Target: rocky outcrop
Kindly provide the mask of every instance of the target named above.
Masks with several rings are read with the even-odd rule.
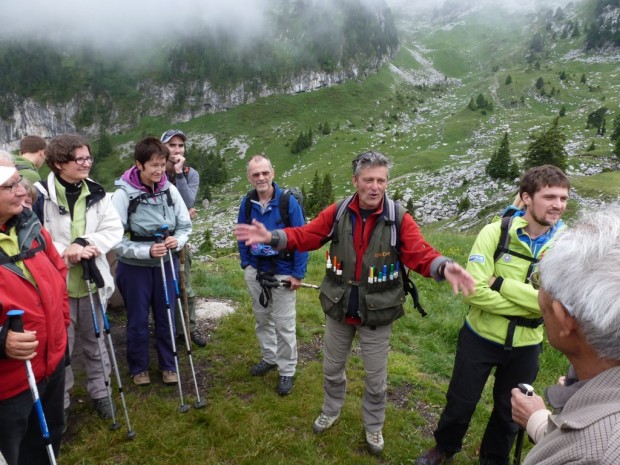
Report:
[[[7,120],[0,120],[0,141],[11,149],[15,148],[17,142],[25,135],[39,135],[46,138],[51,137],[56,134],[67,132],[75,132],[75,125],[73,121],[78,110],[78,106],[75,99],[63,104],[50,104],[37,102],[31,99],[26,99],[14,103],[14,111],[12,117]]]
[[[214,89],[209,82],[196,82],[190,85],[188,95],[180,110],[176,110],[175,106],[180,89],[173,84],[158,85],[152,82],[144,82],[139,85],[139,90],[143,97],[140,106],[130,115],[121,117],[117,109],[112,109],[111,124],[105,129],[114,134],[138,125],[139,118],[146,116],[161,116],[169,113],[172,123],[184,122],[208,113],[224,111],[242,104],[254,102],[257,98],[278,94],[292,94],[310,91],[339,84],[351,79],[361,78],[377,70],[382,61],[377,60],[364,69],[354,66],[348,69],[329,73],[311,70],[290,78],[278,87],[271,87],[262,83],[243,83],[233,88],[225,90]],[[100,132],[99,124],[78,128],[75,123],[82,102],[89,100],[90,95],[75,96],[71,101],[60,104],[53,104],[38,102],[28,98],[20,101],[15,97],[13,116],[6,119],[0,119],[0,145],[11,150],[16,148],[20,139],[26,135],[38,135],[48,138],[61,133],[78,131],[90,138],[97,138]]]

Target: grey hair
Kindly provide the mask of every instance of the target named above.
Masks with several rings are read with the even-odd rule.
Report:
[[[256,160],[265,159],[269,164],[270,170],[273,174],[274,169],[270,159],[264,154],[260,153],[252,156],[248,161],[246,167],[246,171],[249,175],[249,171],[250,163]]]
[[[0,160],[7,162],[14,163],[14,159],[12,155],[8,152],[3,150],[0,150]]]
[[[574,226],[561,232],[549,251],[545,255],[540,264],[540,271],[542,286],[554,300],[561,302],[570,314],[576,319],[587,342],[602,358],[620,361],[620,205],[615,205],[598,211],[584,214]]]
[[[375,167],[386,167],[388,171],[388,176],[392,165],[391,161],[384,155],[379,152],[370,151],[359,154],[356,157],[352,162],[353,176],[358,177],[362,169],[370,168]]]

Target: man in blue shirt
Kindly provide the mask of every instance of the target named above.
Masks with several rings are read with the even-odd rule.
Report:
[[[279,395],[288,395],[292,390],[297,361],[296,326],[296,293],[305,275],[308,258],[308,252],[279,252],[263,244],[257,244],[249,247],[240,241],[239,246],[241,266],[245,271],[245,279],[252,302],[256,323],[255,327],[262,354],[262,360],[251,367],[250,371],[253,376],[261,376],[277,368],[280,376],[276,390]],[[293,195],[289,195],[288,214],[291,223],[284,226],[280,211],[280,203],[283,191],[273,180],[275,172],[269,159],[263,154],[252,156],[247,165],[247,177],[253,189],[241,202],[238,223],[249,223],[255,218],[272,230],[286,226],[302,226],[305,222],[300,204]],[[290,281],[290,287],[276,286],[279,280]],[[246,202],[251,202],[251,209],[246,208]]]

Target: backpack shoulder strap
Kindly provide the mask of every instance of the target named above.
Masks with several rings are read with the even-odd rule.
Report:
[[[148,193],[141,193],[141,194],[129,199],[129,202],[127,210],[127,230],[130,231],[130,218],[132,214],[136,212],[137,208],[141,201],[148,197]]]
[[[387,211],[385,217],[385,222],[391,229],[391,246],[396,252],[399,257],[401,250],[400,229],[401,224],[404,216],[407,212],[400,204],[386,197],[386,207]],[[420,303],[419,293],[407,267],[403,265],[402,280],[403,278],[403,289],[405,293],[410,295],[412,299],[414,308],[419,312],[422,317],[427,316],[427,313]]]
[[[504,253],[509,251],[509,246],[510,240],[509,231],[511,227],[514,216],[505,216],[501,218],[500,234],[497,246],[493,256],[493,262],[497,261]]]
[[[280,198],[279,203],[280,216],[284,226],[289,227],[291,226],[291,222],[289,213],[289,209],[290,197],[292,193],[290,189],[287,188],[282,191]]]
[[[510,231],[514,217],[515,216],[506,216],[501,219],[500,234],[499,240],[494,255],[494,262],[496,261],[505,254],[508,254],[531,262],[532,263],[536,263],[540,260],[514,251],[509,248],[510,240]]]
[[[400,251],[399,229],[400,223],[397,219],[398,204],[392,200],[387,197],[385,199],[384,213],[385,211],[384,219],[386,226],[390,226],[391,234],[390,245],[398,251]]]
[[[258,195],[256,191],[256,189],[249,190],[245,197],[245,210],[244,208],[245,222],[247,224],[251,224],[251,216],[252,204],[252,200],[258,200]]]
[[[20,252],[12,256],[7,255],[0,249],[0,266],[5,266],[21,274],[21,272],[15,264],[16,263],[32,257],[37,253],[46,249],[46,243],[41,231],[42,227],[36,216],[31,212],[22,212],[16,219],[17,226],[18,244]],[[36,238],[38,245],[32,248],[32,243]]]
[[[330,238],[332,242],[338,242],[338,224],[340,220],[344,214],[348,206],[353,199],[353,195],[339,201],[337,205],[334,221],[332,228],[326,239],[327,242]]]
[[[47,185],[47,180],[45,179],[35,183],[34,186],[37,191],[37,198],[33,205],[33,210],[36,215],[41,223],[43,225],[45,220],[44,209],[45,199],[49,197]]]

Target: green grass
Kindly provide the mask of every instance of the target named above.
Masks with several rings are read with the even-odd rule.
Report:
[[[583,195],[590,197],[597,197],[607,202],[617,202],[620,197],[620,172],[605,172],[592,176],[584,176],[574,177],[571,181],[572,185]]]
[[[338,424],[331,430],[319,436],[312,434],[311,425],[322,407],[322,377],[320,341],[325,328],[316,290],[304,289],[298,292],[297,328],[300,357],[293,394],[281,399],[275,392],[277,373],[271,372],[264,378],[250,376],[247,368],[261,357],[254,333],[254,321],[237,256],[230,255],[203,263],[195,262],[195,289],[199,296],[234,300],[237,311],[214,326],[208,348],[193,350],[194,362],[208,407],[183,414],[177,412],[179,401],[176,387],[162,387],[156,380],[145,389],[135,388],[126,374],[126,360],[118,354],[131,420],[137,435],[133,441],[126,441],[124,421],[120,431],[108,431],[108,423],[96,419],[87,402],[82,379],[76,382],[71,418],[80,423],[70,425],[70,439],[63,444],[60,463],[69,464],[282,464],[376,464],[406,464],[419,453],[432,445],[432,432],[445,401],[444,396],[451,373],[457,336],[467,309],[460,297],[453,296],[448,286],[414,275],[423,303],[430,316],[422,319],[408,302],[406,315],[394,325],[388,364],[388,387],[389,399],[384,433],[386,448],[381,459],[374,458],[365,451],[360,408],[364,376],[361,358],[355,354],[350,357],[347,370],[348,385],[345,406]],[[489,413],[490,385],[486,389],[465,441],[464,452],[456,456],[455,465],[477,463],[476,452]],[[473,236],[456,236],[428,231],[427,238],[443,252],[463,262],[473,241]],[[543,353],[541,374],[535,386],[539,392],[565,371],[566,361],[551,348]],[[324,251],[311,253],[307,282],[320,283],[324,267]],[[195,396],[189,377],[185,353],[181,351],[182,370],[186,402],[191,403]],[[122,318],[115,315],[114,325],[123,324]]]

